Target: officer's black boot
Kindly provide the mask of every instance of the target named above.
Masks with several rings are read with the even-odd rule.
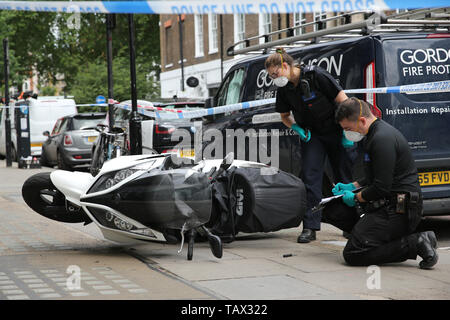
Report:
[[[308,229],[304,228],[297,240],[298,243],[308,243],[312,241],[316,240],[316,234],[315,230]]]
[[[433,231],[428,231],[426,232],[422,232],[418,234],[417,247],[417,253],[423,260],[419,263],[420,269],[432,269],[435,264],[437,263],[438,259],[438,254],[436,250],[437,244],[436,236]]]

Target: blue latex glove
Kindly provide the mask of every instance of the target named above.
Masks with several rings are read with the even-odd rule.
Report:
[[[356,203],[355,202],[355,198],[356,194],[351,191],[347,190],[346,189],[343,193],[343,195],[342,199],[345,204],[350,207],[354,207]]]
[[[343,135],[341,141],[342,144],[344,148],[350,148],[354,146],[354,142],[347,139],[343,133]]]
[[[311,136],[311,134],[309,130],[305,130],[302,128],[297,124],[293,124],[291,127],[300,137],[302,141],[307,142],[310,140]]]
[[[345,184],[341,183],[337,183],[333,189],[332,190],[333,194],[335,195],[339,195],[344,193],[344,191],[349,190],[347,191],[352,191],[357,188],[355,186],[353,183]]]

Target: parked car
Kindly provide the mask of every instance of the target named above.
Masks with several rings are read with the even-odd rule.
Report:
[[[12,151],[12,157],[13,161],[17,161],[18,150],[16,127],[16,119],[15,115],[17,107],[26,105],[29,109],[28,113],[29,115],[30,141],[31,156],[40,156],[42,146],[46,138],[42,133],[51,129],[57,119],[69,115],[77,113],[76,105],[74,99],[67,99],[63,97],[38,97],[37,99],[33,98],[29,98],[25,100],[13,101],[10,104],[11,133]],[[5,116],[6,112],[1,112],[5,109],[0,109],[0,160],[6,156],[6,145]]]
[[[40,160],[42,165],[58,165],[59,169],[70,170],[76,168],[89,167],[91,161],[92,147],[99,134],[95,129],[98,124],[104,122],[107,113],[82,113],[63,117],[57,120],[51,133],[46,130],[43,134],[47,136],[47,140],[43,143],[42,150],[42,154]]]
[[[143,138],[143,153],[150,153],[155,151],[159,153],[166,153],[175,152],[188,156],[192,156],[192,149],[190,148],[183,154],[173,148],[180,142],[180,138],[172,141],[172,133],[178,128],[182,128],[186,129],[193,134],[193,122],[181,119],[176,119],[164,121],[156,121],[155,117],[148,115],[145,111],[153,112],[155,107],[159,108],[159,112],[173,112],[173,110],[192,111],[205,108],[204,102],[198,101],[187,101],[167,102],[163,103],[159,102],[151,102],[142,100],[138,100],[138,112],[143,121],[147,121],[151,120],[150,129],[146,123],[142,123],[143,133],[148,135]],[[114,126],[123,128],[128,132],[129,121],[131,113],[130,110],[117,107],[114,108]],[[131,101],[123,101],[122,104],[126,104],[131,106]]]

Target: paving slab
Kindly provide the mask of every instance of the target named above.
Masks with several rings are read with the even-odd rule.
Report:
[[[293,299],[302,299],[303,297],[316,298],[324,298],[333,296],[334,293],[298,279],[285,275],[262,276],[240,278],[217,280],[201,281],[197,284],[219,293],[229,299],[238,300]]]

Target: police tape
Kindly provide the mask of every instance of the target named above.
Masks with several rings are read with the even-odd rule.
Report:
[[[76,107],[84,107],[88,106],[91,107],[108,107],[108,104],[104,103],[99,103],[101,104],[76,104]]]
[[[137,109],[138,113],[160,120],[186,119],[199,118],[214,115],[246,109],[268,105],[275,103],[275,99],[265,99],[263,100],[258,100],[222,106],[214,107],[216,108],[201,109],[193,111],[173,110],[177,112],[165,112],[169,110],[162,108],[153,107],[155,111],[149,111],[148,109],[153,108],[151,107],[141,107]],[[131,110],[132,109],[130,104],[120,103],[122,104],[116,104],[117,107],[127,110]]]
[[[389,87],[385,87],[364,89],[356,89],[344,90],[344,92],[349,94],[360,93],[397,93],[414,94],[431,93],[435,93],[450,92],[450,80],[444,80],[446,81],[441,81],[424,83],[407,85]]]
[[[108,104],[77,104],[74,106],[79,107],[89,106],[92,107],[99,107],[97,106],[104,107],[108,107]],[[28,105],[24,105],[10,106],[8,107],[4,105],[2,105],[1,107],[0,105],[0,109],[4,109],[8,108],[9,109],[18,108],[31,107]],[[56,106],[59,108],[60,107],[64,108],[65,107],[73,107],[73,105],[72,104],[69,104],[65,105],[60,105]]]
[[[200,118],[206,116],[216,115],[224,113],[253,108],[273,104],[275,103],[275,98],[270,99],[258,100],[234,104],[222,106],[195,111],[187,111],[176,114],[166,114],[155,111],[156,118],[161,120],[180,119],[185,119]],[[362,93],[376,93],[380,94],[397,93],[413,94],[450,92],[450,80],[442,81],[425,83],[399,86],[363,89],[354,89],[344,90],[344,92],[349,94]]]
[[[425,2],[421,0],[400,1],[396,0],[312,0],[305,1],[287,0],[219,0],[161,1],[154,1],[31,1],[0,1],[0,10],[52,12],[79,13],[99,13],[142,14],[269,14],[292,13],[333,12],[364,10],[383,10],[398,9],[444,7],[448,5],[448,0],[429,0]]]

